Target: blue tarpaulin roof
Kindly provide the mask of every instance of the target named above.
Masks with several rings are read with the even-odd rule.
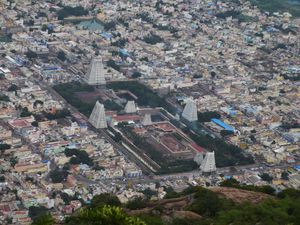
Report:
[[[120,49],[119,51],[122,55],[126,56],[130,56],[130,55],[127,50],[128,49]]]
[[[107,39],[111,39],[113,36],[111,34],[104,32],[103,31],[100,35],[105,38]]]
[[[300,171],[300,165],[298,165],[294,166],[295,169],[299,171]]]
[[[232,127],[220,120],[215,118],[214,118],[212,119],[211,120],[211,121],[220,126],[224,128],[225,130],[234,132],[234,128]]]

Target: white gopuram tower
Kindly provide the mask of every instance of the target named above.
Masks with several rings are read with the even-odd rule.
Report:
[[[135,102],[133,101],[128,101],[126,105],[124,110],[126,114],[127,113],[136,113],[137,109],[136,108]]]
[[[216,170],[215,157],[215,153],[213,152],[207,152],[204,159],[201,164],[200,169],[202,172],[206,173],[215,172]]]
[[[95,57],[97,58],[93,58],[88,70],[88,71],[85,77],[85,81],[90,85],[105,85],[106,83],[104,69],[103,63],[101,57]]]
[[[89,122],[96,128],[98,129],[101,128],[107,128],[107,124],[105,112],[104,106],[105,105],[101,104],[97,101],[89,118]]]
[[[197,153],[194,158],[194,160],[198,165],[202,165],[201,164],[203,161],[203,154],[201,153]]]
[[[145,114],[143,119],[142,124],[145,126],[152,125],[151,115],[149,114]]]
[[[183,111],[182,116],[184,118],[190,122],[196,121],[198,120],[197,107],[197,106],[194,100],[188,100]]]

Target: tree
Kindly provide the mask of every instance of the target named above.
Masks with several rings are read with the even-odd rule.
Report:
[[[11,145],[4,143],[5,144],[0,144],[0,151],[3,152],[6,150],[11,148]]]
[[[152,196],[157,195],[157,191],[154,191],[149,188],[146,189],[142,192],[149,200]]]
[[[10,159],[10,163],[13,168],[18,162],[18,158],[16,157],[11,157]]]
[[[176,218],[172,221],[172,225],[198,225],[202,224],[201,221],[193,219],[184,218],[180,219],[182,218]]]
[[[67,193],[63,192],[61,192],[60,195],[61,199],[66,203],[64,204],[69,204],[72,199]]]
[[[50,7],[49,11],[52,12],[56,12],[56,9],[52,7]]]
[[[132,74],[132,78],[136,79],[137,78],[141,77],[142,75],[140,72],[136,71]]]
[[[189,208],[189,210],[190,210],[199,214],[199,215],[212,217],[216,216],[219,211],[224,207],[224,204],[225,200],[219,198],[217,194],[209,190],[204,188],[198,187],[198,189],[196,193],[195,194],[195,200],[193,203]]]
[[[220,135],[221,133],[222,138],[223,137],[234,134],[234,132],[229,130],[221,130]]]
[[[116,142],[120,142],[122,139],[122,135],[118,132],[114,133],[115,136],[113,138]]]
[[[72,157],[69,162],[70,162],[71,165],[77,165],[81,163],[81,161],[78,157],[74,156],[76,157]]]
[[[29,108],[25,107],[21,109],[20,117],[27,117],[32,115],[32,113],[28,111],[28,109]]]
[[[66,55],[64,51],[59,51],[57,55],[57,58],[64,62],[66,59]]]
[[[4,95],[0,94],[0,101],[4,101],[9,102],[10,100],[10,98],[6,95]]]
[[[288,172],[284,171],[283,173],[282,171],[281,178],[285,180],[289,180],[289,176]]]
[[[264,173],[260,175],[261,179],[265,181],[270,182],[273,180],[273,177],[266,173]]]
[[[294,199],[300,199],[300,190],[292,189],[293,188],[288,188],[284,190],[279,193],[278,196],[280,198],[284,198],[288,197]]]
[[[6,182],[5,181],[5,176],[0,176],[0,183]]]
[[[46,32],[48,28],[46,24],[42,25],[42,26],[41,30],[45,32],[45,30]]]
[[[112,21],[111,21],[104,23],[104,29],[107,30],[115,30],[116,26],[116,22]]]
[[[86,151],[82,151],[77,149],[70,149],[66,148],[65,151],[65,155],[68,157],[74,156],[70,159],[70,164],[78,164],[82,163],[91,166],[93,165],[93,161],[90,158]]]
[[[37,53],[30,50],[29,49],[26,53],[26,55],[29,60],[33,60],[33,59],[37,58]]]
[[[121,203],[119,199],[115,196],[109,193],[101,193],[103,194],[95,195],[93,198],[91,202],[91,207],[94,208],[101,207],[105,205],[116,206],[121,206]]]
[[[49,174],[50,177],[53,183],[61,183],[65,181],[68,175],[68,172],[63,170],[56,169],[52,171]]]
[[[92,92],[94,91],[94,87],[83,83],[77,82],[73,82],[69,83],[59,84],[55,86],[54,85],[54,89],[72,105],[77,108],[80,112],[87,116],[89,116],[94,106],[94,103],[89,103],[78,98],[77,99],[76,93],[79,92]]]
[[[126,208],[127,208],[131,210],[135,210],[145,208],[147,207],[147,200],[142,198],[143,197],[138,197],[134,198],[135,199],[129,201],[128,203],[127,201]]]
[[[51,215],[52,214],[47,213],[45,214],[43,214],[39,216],[35,219],[34,220],[32,224],[33,225],[52,225],[56,222],[55,221]]]
[[[51,113],[44,113],[45,115],[48,120],[52,120],[61,119],[71,115],[70,111],[67,109],[61,109],[63,110],[59,110],[54,113],[55,114]]]
[[[104,101],[104,104],[103,102],[105,109],[109,110],[118,111],[122,110],[122,107],[118,104],[112,100],[111,100],[107,99],[109,100]]]
[[[118,64],[117,65],[115,61],[110,59],[107,63],[107,67],[108,66],[118,71],[120,71],[120,66]]]
[[[146,36],[143,38],[143,42],[144,41],[149,44],[154,45],[158,43],[160,43],[164,41],[163,38],[162,38],[159,36],[155,34],[150,34]]]
[[[144,221],[147,225],[166,225],[166,224],[160,216],[150,215],[142,214],[144,215],[139,215],[139,218]],[[174,221],[172,221],[172,225],[174,225]],[[188,224],[186,225],[190,225],[192,224]],[[155,209],[156,211],[158,210],[156,209]],[[184,224],[179,224],[182,225]]]
[[[70,217],[66,219],[66,225],[84,225],[88,224],[93,225],[146,225],[145,223],[138,218],[130,216],[129,216],[122,211],[123,210],[118,207],[112,206],[103,206],[105,207],[91,208],[84,208],[82,209],[77,213]]]
[[[7,92],[8,91],[10,92],[17,91],[19,89],[17,85],[13,84],[8,88]]]
[[[241,184],[235,179],[233,178],[229,178],[231,179],[227,179],[225,180],[220,183],[220,186],[229,187],[235,187],[235,188]]]
[[[203,77],[203,75],[199,74],[195,74],[194,73],[193,78],[198,79],[199,79]]]
[[[42,206],[33,206],[29,207],[29,211],[28,214],[30,218],[34,220],[38,218],[39,216],[44,215],[48,212],[46,211],[48,211],[46,207]]]
[[[83,16],[88,14],[88,10],[86,10],[81,6],[74,7],[68,6],[63,6],[63,8],[57,12],[58,19],[60,20],[64,20],[64,18],[71,16]]]
[[[44,102],[40,100],[36,100],[33,104],[34,108],[35,107],[38,105],[43,105],[44,103]]]
[[[221,118],[220,114],[218,112],[214,111],[209,111],[207,112],[198,112],[198,121],[201,122],[209,122],[212,121],[210,120],[214,118],[218,119]]]

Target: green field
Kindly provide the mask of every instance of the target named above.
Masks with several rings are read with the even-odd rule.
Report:
[[[272,12],[287,12],[291,13],[294,17],[300,17],[300,0],[250,0],[251,3],[258,6],[260,9],[265,11]]]

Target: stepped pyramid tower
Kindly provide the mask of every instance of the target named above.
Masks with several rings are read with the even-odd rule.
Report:
[[[97,101],[89,118],[89,122],[96,128],[98,129],[101,128],[107,128],[107,124],[105,112],[104,105],[99,103],[99,101]]]
[[[87,73],[84,78],[88,85],[105,85],[106,83],[104,69],[103,63],[101,57],[95,57],[97,58],[93,58],[90,65]]]
[[[143,119],[142,124],[145,126],[152,125],[151,115],[149,114],[145,114]]]
[[[188,100],[187,104],[186,104],[184,109],[182,113],[182,117],[189,121],[190,122],[197,121],[198,119],[197,110],[197,106],[194,100]]]
[[[193,160],[199,165],[201,165],[202,161],[203,163],[203,158],[204,158],[202,153],[197,153],[194,158]]]
[[[206,173],[215,172],[216,170],[215,157],[215,153],[213,152],[207,152],[204,159],[201,164],[200,169],[202,172]]]
[[[136,111],[136,106],[134,101],[128,101],[126,105],[124,110],[125,110],[126,113],[136,113],[137,109]]]

